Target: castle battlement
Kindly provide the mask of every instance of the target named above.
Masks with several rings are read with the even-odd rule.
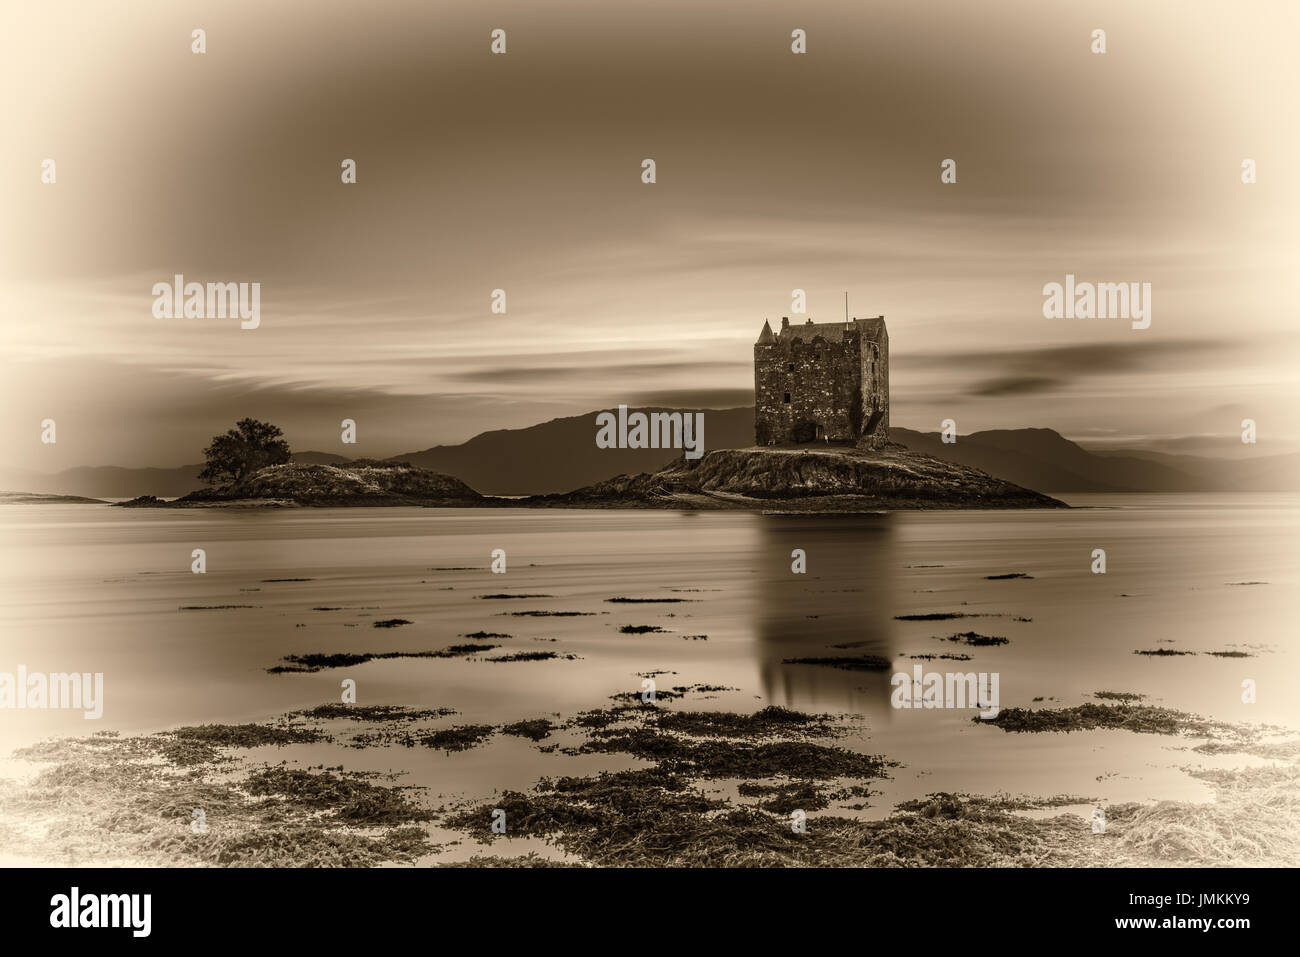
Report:
[[[754,348],[755,388],[755,441],[759,445],[819,442],[852,443],[865,448],[881,448],[888,440],[889,391],[888,382],[888,337],[884,316],[827,323],[802,322],[793,324],[784,316],[779,333],[766,321]]]

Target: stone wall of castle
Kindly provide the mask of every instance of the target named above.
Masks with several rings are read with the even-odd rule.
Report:
[[[880,449],[888,442],[889,410],[889,356],[887,333],[882,328],[880,342],[866,340],[861,351],[861,381],[864,385],[863,390],[865,414],[859,444],[865,448]]]
[[[754,348],[755,378],[755,441],[759,445],[825,441],[857,443],[869,448],[881,448],[887,440],[888,412],[888,341],[882,327],[880,343],[865,336],[857,322],[837,324],[822,336],[815,325],[783,327],[779,335],[764,334]]]
[[[828,438],[832,441],[856,441],[862,426],[862,362],[860,337],[856,331],[846,331],[839,341],[827,341],[821,337],[782,339],[755,346],[756,438],[760,444],[815,441]]]

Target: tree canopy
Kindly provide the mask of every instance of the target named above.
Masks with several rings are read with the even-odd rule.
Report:
[[[213,485],[225,480],[236,481],[261,468],[288,462],[291,454],[289,444],[282,437],[282,430],[274,425],[249,418],[238,420],[235,428],[215,437],[204,451],[206,466],[199,474],[199,479]]]

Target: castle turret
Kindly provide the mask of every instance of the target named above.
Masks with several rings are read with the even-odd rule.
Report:
[[[756,343],[762,344],[767,343],[771,343],[775,337],[768,321],[765,318],[764,326]]]

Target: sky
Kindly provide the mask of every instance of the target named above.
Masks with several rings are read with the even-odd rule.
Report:
[[[765,319],[836,321],[884,314],[891,339],[891,424],[921,430],[1047,427],[1088,445],[1231,456],[1299,451],[1297,357],[1300,191],[1297,175],[1300,7],[1290,2],[768,2],[541,3],[137,2],[48,2],[0,7],[0,175],[7,186],[0,226],[0,437],[8,466],[49,471],[80,465],[174,466],[198,461],[209,438],[247,415],[280,424],[294,448],[382,457],[626,403],[694,409],[752,405],[752,347]],[[261,326],[245,330],[234,320],[154,317],[152,286],[180,273],[190,282],[261,282]],[[1078,281],[1152,283],[1152,323],[1043,317],[1044,284]],[[357,446],[340,445],[341,419],[357,420]],[[1241,444],[1241,419],[1257,421],[1258,444]],[[807,291],[808,316],[792,313],[792,290]],[[507,53],[492,55],[490,32],[505,29]],[[40,442],[44,418],[57,421],[57,443]],[[940,182],[941,162],[956,160],[957,183]],[[807,31],[807,53],[790,52],[794,29]],[[1244,158],[1255,159],[1258,182],[1241,183]],[[345,158],[357,162],[356,184],[339,180]],[[193,29],[205,29],[207,53],[191,52]],[[1107,53],[1091,53],[1093,30],[1105,29]],[[506,315],[489,309],[496,288],[506,290]],[[643,159],[656,161],[656,183],[641,182]],[[41,183],[42,161],[53,158],[57,182]]]

